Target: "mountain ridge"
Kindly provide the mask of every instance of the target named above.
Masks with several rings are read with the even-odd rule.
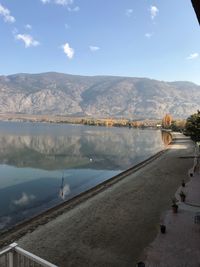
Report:
[[[154,78],[139,76],[141,77],[132,76],[114,75],[90,75],[74,74],[61,72],[53,71],[45,71],[47,72],[34,73],[22,72],[10,74],[0,74],[0,77],[18,76],[21,75],[30,75],[30,76],[34,75],[57,74],[68,76],[79,77],[91,78],[94,77],[103,77],[124,78],[129,78],[144,79],[169,83],[189,83],[193,84],[197,86],[200,86],[200,84],[198,84],[194,82],[186,80],[173,80],[175,81],[159,80]]]
[[[184,118],[195,112],[200,107],[200,86],[194,83],[186,81],[179,81],[169,82],[146,78],[115,76],[87,76],[67,74],[55,72],[47,72],[45,73],[38,73],[34,74],[24,73],[0,76],[0,113],[7,113],[40,114],[76,116],[76,115],[100,117],[127,117],[135,119],[153,118],[158,119],[163,117],[165,113],[170,113],[173,117],[180,118]]]

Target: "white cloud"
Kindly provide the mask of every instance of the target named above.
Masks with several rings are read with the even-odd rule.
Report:
[[[55,5],[67,6],[68,11],[72,12],[76,12],[80,10],[79,6],[71,7],[69,6],[72,5],[74,2],[74,0],[40,0],[43,4],[52,3],[57,4]]]
[[[27,195],[27,194],[23,192],[21,197],[17,200],[14,200],[13,202],[15,205],[22,206],[29,204],[29,202],[35,199],[35,196],[33,195]]]
[[[5,22],[14,23],[15,22],[15,18],[14,17],[10,15],[10,12],[7,8],[3,7],[0,3],[0,14],[3,18]]]
[[[190,54],[187,58],[189,60],[195,59],[199,57],[199,53],[194,53]]]
[[[54,0],[55,4],[62,5],[64,6],[73,4],[73,0]]]
[[[100,47],[96,46],[91,46],[93,45],[89,46],[89,49],[93,52],[97,51],[101,48]]]
[[[69,59],[72,59],[74,55],[74,49],[70,47],[71,46],[67,43],[63,44],[65,45],[62,45],[63,50],[65,54],[66,54]]]
[[[126,16],[130,17],[132,15],[133,11],[133,9],[127,9],[126,12]]]
[[[26,24],[25,27],[26,29],[31,30],[32,28],[33,27],[29,24]]]
[[[147,38],[151,38],[153,34],[154,33],[145,33],[145,37]]]
[[[68,11],[73,12],[78,12],[80,10],[79,6],[77,6],[73,8],[69,7],[68,6]]]
[[[38,41],[34,40],[32,36],[27,34],[18,34],[15,36],[17,40],[20,40],[24,42],[26,48],[30,47],[31,46],[38,46],[40,43]]]
[[[45,4],[50,2],[50,0],[41,0],[42,3]]]
[[[159,13],[159,9],[155,6],[151,6],[150,11],[151,15],[151,19],[154,19],[157,15]]]

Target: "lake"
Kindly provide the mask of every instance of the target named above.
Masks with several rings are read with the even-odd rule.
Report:
[[[19,122],[0,122],[0,231],[7,229],[22,221],[32,217],[51,207],[55,206],[96,185],[114,176],[153,155],[164,148],[169,137],[158,130],[147,129],[109,128],[78,125]]]

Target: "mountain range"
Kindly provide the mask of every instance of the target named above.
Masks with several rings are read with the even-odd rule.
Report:
[[[200,106],[200,86],[190,82],[183,81],[171,82],[167,82],[144,78],[106,76],[82,76],[51,72],[38,74],[17,74],[5,76],[0,76],[0,113],[11,113],[57,115],[76,116],[111,117],[124,117],[134,119],[161,119],[168,112],[175,118],[185,118],[196,111]]]

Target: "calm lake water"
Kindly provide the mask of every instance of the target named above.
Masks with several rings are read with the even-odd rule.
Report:
[[[120,128],[90,127],[92,126],[37,123],[5,122],[0,122],[0,231],[10,227],[43,211],[71,198],[76,195],[106,180],[140,162],[146,159],[164,148],[164,144],[167,138],[160,130],[148,130]]]

